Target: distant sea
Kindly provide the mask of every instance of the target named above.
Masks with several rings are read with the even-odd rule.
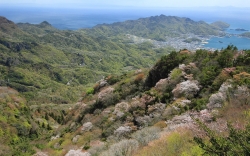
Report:
[[[241,37],[238,35],[250,31],[250,21],[245,19],[230,19],[230,18],[226,20],[225,21],[230,24],[230,27],[224,31],[228,34],[228,35],[224,37],[212,37],[208,40],[208,44],[205,44],[204,46],[205,48],[214,49],[220,49],[225,48],[229,45],[235,45],[240,50],[246,49],[250,49],[250,38]],[[237,28],[248,30],[246,31],[237,31],[234,29],[239,29]]]
[[[172,16],[187,17],[195,21],[199,21],[201,20],[209,23],[220,20],[226,22],[230,24],[230,28],[224,31],[231,34],[235,34],[244,33],[241,31],[234,31],[234,29],[240,28],[250,30],[250,12],[249,8],[242,9],[242,8],[223,7],[195,8],[147,8],[149,9],[141,8],[130,8],[94,9],[88,8],[82,9],[76,8],[78,9],[40,8],[29,7],[7,6],[0,6],[0,16],[4,16],[9,19],[16,23],[27,23],[38,24],[44,21],[47,21],[55,27],[62,30],[75,30],[85,28],[90,28],[96,26],[96,25],[105,23],[110,24],[116,22],[120,22],[128,20],[135,20],[141,18],[159,15],[163,14]],[[230,43],[238,47],[238,49],[250,49],[250,39],[236,36],[229,37],[231,38],[225,37],[221,38],[217,37],[213,37],[208,40],[208,44],[204,45],[205,48],[210,48],[217,49],[226,48]]]

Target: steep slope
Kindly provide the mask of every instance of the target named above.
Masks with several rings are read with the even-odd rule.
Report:
[[[175,51],[169,53],[169,49],[156,49],[151,43],[133,44],[126,44],[117,36],[109,38],[108,36],[100,37],[87,36],[88,32],[80,31],[62,31],[54,29],[47,21],[37,25],[25,24],[19,24],[20,28],[16,27],[12,22],[3,18],[3,28],[7,27],[9,31],[1,29],[2,34],[9,35],[0,39],[0,112],[0,144],[0,155],[31,155],[35,153],[42,155],[64,155],[68,154],[103,155],[151,155],[156,151],[161,155],[201,155],[205,153],[192,138],[196,135],[204,136],[193,119],[198,118],[220,135],[224,132],[222,136],[227,133],[226,120],[231,121],[235,127],[239,127],[243,129],[249,120],[250,101],[249,96],[250,75],[249,60],[250,54],[249,50],[238,52],[236,47],[230,45],[224,50],[212,52],[205,50],[198,50],[194,53],[187,50]],[[187,23],[198,24],[188,19],[171,17],[171,22],[187,20]],[[164,16],[157,18],[159,24]],[[161,59],[155,64],[157,57]],[[150,142],[159,138],[158,142]],[[97,82],[94,84],[88,84],[88,82]]]
[[[24,32],[20,29],[17,27],[15,23],[9,20],[4,17],[0,16],[0,39],[9,39],[13,41],[22,41],[24,39],[31,38],[32,40],[31,35],[28,35],[30,34]]]
[[[177,52],[173,52],[167,56],[162,57],[150,71],[146,77],[147,71],[135,71],[119,76],[110,76],[97,83],[93,88],[89,88],[82,97],[80,101],[68,112],[63,121],[65,124],[60,127],[56,135],[59,137],[50,141],[49,146],[58,145],[57,149],[61,149],[60,153],[66,153],[68,148],[73,144],[77,146],[73,149],[81,149],[82,146],[84,151],[96,155],[107,155],[112,156],[118,153],[121,155],[127,154],[132,155],[139,151],[138,155],[151,155],[156,151],[164,155],[174,155],[178,154],[197,155],[201,155],[205,152],[191,139],[195,136],[204,136],[204,132],[201,131],[195,122],[194,118],[206,123],[208,127],[217,132],[223,131],[226,133],[227,128],[226,124],[227,120],[235,124],[243,127],[248,123],[249,115],[244,116],[245,110],[250,111],[249,100],[249,69],[247,61],[250,51],[245,51],[244,54],[239,54],[234,46],[228,46],[224,51],[211,53],[205,50],[200,50],[193,53],[185,51]],[[174,61],[172,57],[181,58],[179,63],[169,66],[169,62]],[[159,138],[161,133],[163,137],[157,142],[147,146],[149,142]],[[148,86],[148,80],[152,80],[153,87]],[[172,147],[178,145],[178,150]],[[150,79],[153,76],[158,79]],[[234,113],[234,117],[229,116]],[[47,150],[51,147],[46,146]],[[153,81],[157,81],[156,85]],[[161,75],[166,72],[167,74]]]
[[[105,37],[92,37],[77,31],[62,31],[54,28],[47,22],[43,22],[37,25],[25,23],[19,23],[18,27],[12,22],[1,16],[2,22],[0,32],[4,35],[0,39],[0,64],[2,73],[0,77],[1,85],[10,86],[23,93],[28,98],[30,103],[69,103],[77,100],[79,94],[81,94],[81,90],[75,89],[75,85],[81,88],[89,83],[93,83],[99,80],[104,76],[114,73],[120,74],[128,70],[140,68],[150,67],[155,60],[171,50],[165,49],[158,50],[153,48],[151,44],[126,45],[120,42],[113,41]]]

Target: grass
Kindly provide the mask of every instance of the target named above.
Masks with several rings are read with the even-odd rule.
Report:
[[[192,132],[184,129],[179,128],[173,132],[169,133],[163,134],[161,138],[157,140],[150,142],[149,145],[142,148],[134,155],[137,156],[163,156],[161,155],[174,156],[178,155],[181,156],[185,156],[189,155],[190,156],[201,156],[203,153],[202,149],[200,149],[198,145],[193,141],[193,136]]]

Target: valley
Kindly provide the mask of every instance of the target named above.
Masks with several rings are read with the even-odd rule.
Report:
[[[250,150],[248,143],[249,139],[250,100],[249,96],[250,74],[249,62],[250,50],[239,50],[235,45],[228,45],[225,49],[217,50],[206,49],[201,46],[212,36],[226,36],[224,29],[229,27],[228,23],[220,22],[208,23],[201,21],[196,22],[188,18],[161,15],[110,24],[101,24],[89,29],[69,30],[60,30],[55,28],[49,23],[45,21],[39,24],[20,23],[16,24],[4,17],[0,17],[0,132],[0,155],[32,155],[36,156],[65,155],[101,156],[170,155],[233,155],[237,153],[241,155],[248,155]]]

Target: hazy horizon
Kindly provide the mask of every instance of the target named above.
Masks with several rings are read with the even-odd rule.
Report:
[[[167,0],[136,0],[138,1],[130,0],[119,0],[121,1],[113,0],[106,0],[104,1],[96,0],[52,0],[54,1],[49,0],[1,0],[0,5],[4,6],[17,6],[21,7],[25,6],[38,7],[64,8],[107,8],[132,7],[142,8],[153,7],[157,7],[161,8],[166,7],[216,7],[238,7],[243,8],[250,7],[250,4],[248,0],[237,0],[239,1],[231,0],[212,0],[208,1],[192,0],[187,1],[185,0],[165,1]]]

